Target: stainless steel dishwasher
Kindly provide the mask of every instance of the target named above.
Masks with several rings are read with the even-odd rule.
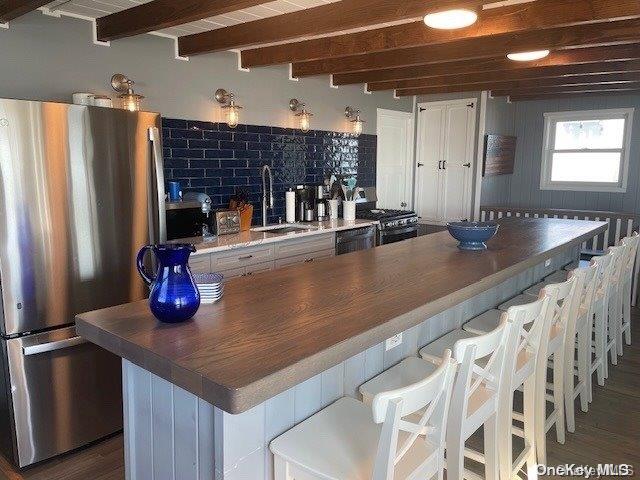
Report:
[[[350,230],[340,231],[336,233],[335,255],[339,255],[366,249],[372,248],[375,246],[376,238],[376,226],[368,226]]]

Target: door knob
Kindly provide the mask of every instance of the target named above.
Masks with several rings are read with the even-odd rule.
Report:
[[[471,167],[471,163],[467,163],[463,164],[463,166],[469,168]]]
[[[401,202],[400,206],[401,204],[401,207],[405,208],[403,207],[407,207],[407,203],[405,202]]]

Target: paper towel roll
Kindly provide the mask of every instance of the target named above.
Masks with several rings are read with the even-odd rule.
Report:
[[[290,190],[285,193],[286,207],[286,223],[295,223],[296,219],[295,217],[296,213],[296,193]]]

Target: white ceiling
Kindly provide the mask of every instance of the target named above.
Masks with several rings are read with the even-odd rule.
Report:
[[[194,22],[153,32],[164,36],[177,37],[194,33],[221,28],[264,18],[305,9],[334,2],[339,0],[276,0],[271,2]],[[152,0],[55,0],[44,8],[54,14],[59,14],[82,18],[90,20],[142,4]],[[178,3],[182,0],[174,0]]]

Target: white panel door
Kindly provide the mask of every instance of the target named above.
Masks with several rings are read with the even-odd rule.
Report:
[[[448,106],[446,116],[446,132],[444,140],[444,161],[442,174],[443,180],[443,198],[441,212],[441,221],[467,220],[470,218],[472,169],[474,137],[475,110],[464,103]]]
[[[377,114],[377,167],[376,178],[378,205],[385,208],[394,209],[408,209],[411,197],[412,175],[413,114],[406,112],[378,109]]]
[[[475,130],[475,100],[453,100],[449,101],[424,103],[419,105],[417,148],[418,156],[416,179],[416,209],[422,223],[442,223],[470,218],[472,187],[473,154]]]
[[[441,161],[444,156],[444,146],[443,141],[445,128],[446,106],[435,106],[433,107],[419,110],[418,135],[418,159],[416,171],[416,211],[422,223],[440,222],[440,214],[439,209],[441,202]]]

